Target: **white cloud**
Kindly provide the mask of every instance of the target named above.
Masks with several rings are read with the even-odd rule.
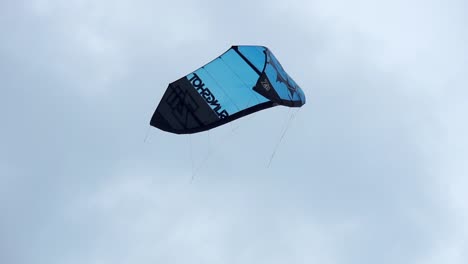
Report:
[[[18,224],[7,233],[16,236],[14,246],[22,249],[25,263],[117,263],[192,262],[215,263],[439,263],[464,263],[468,220],[466,201],[467,150],[464,99],[466,95],[466,38],[463,3],[455,1],[379,1],[337,1],[243,1],[227,4],[217,1],[186,2],[110,1],[29,1],[19,4],[10,4],[0,26],[8,35],[1,44],[2,61],[0,65],[8,87],[6,98],[15,98],[1,104],[5,128],[0,135],[9,152],[3,151],[0,173],[15,175],[15,182],[0,187],[15,204],[1,230]],[[202,135],[192,137],[194,146],[205,150],[192,158],[199,169],[192,181],[188,138],[151,130],[147,143],[142,143],[150,114],[167,84],[213,58],[232,44],[267,44],[306,91],[309,100],[291,126],[270,167],[266,166],[287,114],[286,108],[270,109]],[[204,153],[212,153],[204,164]]]

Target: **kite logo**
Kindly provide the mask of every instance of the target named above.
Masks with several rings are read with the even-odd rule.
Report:
[[[172,111],[174,117],[182,126],[186,127],[190,120],[194,120],[194,114],[198,109],[199,107],[196,102],[192,97],[187,91],[183,91],[179,85],[173,87],[171,92],[166,99],[167,104]]]
[[[271,88],[269,83],[267,79],[263,80],[265,81],[261,81],[261,84],[263,88],[267,91],[270,91]]]
[[[198,75],[195,73],[193,73],[193,77],[189,79],[189,81],[197,91],[211,107],[216,114],[222,119],[228,117],[229,115],[227,111],[223,109],[221,109],[221,105],[212,93],[208,87],[205,87],[205,85]]]
[[[290,83],[290,78],[276,59],[271,52],[268,51],[267,54],[267,63],[271,65],[274,70],[275,70],[277,75],[276,78],[276,82],[279,82],[285,84],[287,88],[290,93],[290,97],[293,98],[295,93],[297,92],[297,88],[295,83]]]

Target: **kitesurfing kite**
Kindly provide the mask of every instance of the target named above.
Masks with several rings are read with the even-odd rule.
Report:
[[[268,48],[261,46],[233,46],[228,50],[207,64],[174,82],[170,83],[151,119],[150,125],[165,131],[178,134],[190,134],[208,130],[261,110],[280,105],[291,107],[301,107],[306,102],[304,93],[291,77],[286,73],[278,61]]]

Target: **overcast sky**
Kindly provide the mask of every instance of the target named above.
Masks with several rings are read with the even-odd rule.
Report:
[[[220,1],[68,0],[25,0],[0,2],[0,119],[0,264],[125,264],[136,263],[265,264],[285,263],[362,264],[387,263],[412,264],[468,264],[468,121],[467,91],[468,83],[468,3],[463,0],[360,0]],[[269,109],[207,132],[189,136],[174,135],[149,127],[149,120],[168,84],[211,60],[235,44],[255,44],[268,46],[307,95],[307,103],[297,112],[281,106]],[[285,122],[295,116],[269,167],[268,162],[280,138]]]

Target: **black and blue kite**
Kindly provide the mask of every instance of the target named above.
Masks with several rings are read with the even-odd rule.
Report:
[[[230,49],[212,61],[193,72],[172,83],[170,83],[150,121],[151,125],[165,131],[178,134],[187,134],[205,131],[258,111],[279,105],[291,107],[301,107],[306,101],[304,93],[296,83],[284,70],[279,62],[267,47],[260,46],[232,46]]]

